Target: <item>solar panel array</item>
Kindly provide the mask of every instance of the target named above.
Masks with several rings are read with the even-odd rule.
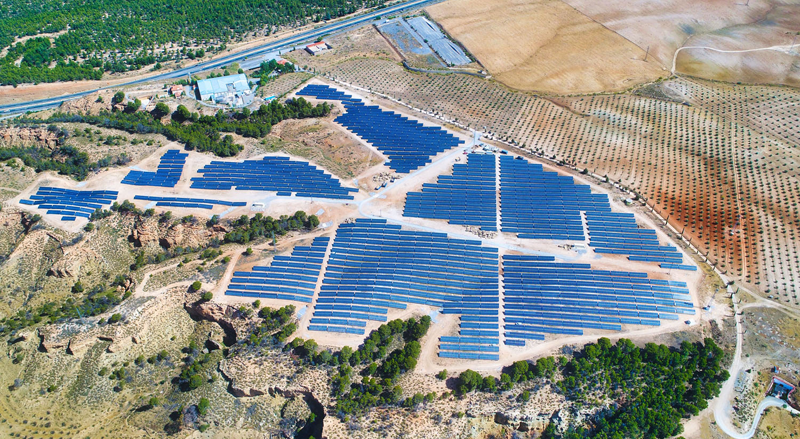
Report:
[[[110,205],[117,198],[118,192],[114,191],[83,191],[49,187],[40,187],[35,195],[31,195],[29,199],[20,200],[20,204],[36,206],[39,209],[46,210],[45,214],[58,215],[62,215],[61,221],[75,221],[78,217],[89,218],[94,211]]]
[[[480,226],[484,231],[497,231],[496,174],[496,157],[491,154],[469,154],[467,164],[454,163],[452,175],[443,175],[438,177],[437,183],[424,183],[421,192],[408,192],[403,215],[409,217],[445,219],[451,224]]]
[[[174,187],[180,179],[187,155],[189,154],[182,153],[178,150],[168,150],[161,158],[159,165],[156,172],[150,172],[134,170],[130,171],[126,177],[122,180],[122,184],[140,186]]]
[[[580,241],[585,240],[581,211],[594,212],[611,212],[606,194],[592,194],[589,185],[576,185],[572,177],[559,175],[555,172],[544,171],[542,165],[504,155],[500,159],[501,228],[504,232],[517,233],[519,238],[538,239],[571,240]]]
[[[400,226],[387,224],[385,220],[360,219],[353,223],[340,225],[329,256],[324,279],[308,330],[364,334],[367,322],[386,322],[388,309],[405,309],[408,303],[442,307],[443,313],[462,314],[460,336],[465,339],[443,340],[439,350],[442,357],[467,355],[476,359],[498,359],[495,348],[499,340],[499,327],[498,256],[496,248],[482,247],[479,241],[448,238],[446,234],[402,230]]]
[[[245,202],[232,202],[223,200],[205,199],[178,197],[161,197],[137,195],[133,199],[148,201],[155,201],[157,206],[162,207],[177,207],[190,208],[213,209],[214,205],[220,205],[232,207],[242,207],[248,204]]]
[[[674,246],[660,246],[655,230],[639,228],[632,213],[602,212],[604,213],[586,213],[587,225],[590,237],[590,244],[596,253],[629,255],[629,260],[636,261],[670,263],[681,264],[682,256]]]
[[[661,268],[670,269],[675,269],[691,271],[697,271],[697,267],[693,265],[688,265],[669,263],[661,263],[660,266]]]
[[[464,142],[440,127],[430,127],[394,112],[381,110],[379,106],[367,106],[360,100],[326,85],[309,84],[297,93],[298,96],[309,96],[326,100],[339,100],[344,104],[346,112],[334,120],[374,146],[389,157],[388,166],[397,172],[406,173],[430,163],[432,156],[457,146]]]
[[[330,238],[326,237],[318,237],[313,240],[310,246],[296,246],[290,255],[286,256],[276,255],[269,266],[256,266],[250,271],[236,271],[225,294],[235,296],[296,301],[307,303],[311,303]]]
[[[552,257],[521,255],[506,255],[503,260],[504,308],[504,334],[507,345],[518,345],[525,340],[544,340],[546,334],[582,335],[585,329],[620,331],[623,324],[660,326],[660,319],[678,320],[678,314],[695,314],[687,286],[684,282],[654,279],[649,278],[647,273],[599,270],[593,270],[589,264],[555,263]]]
[[[260,160],[247,160],[240,162],[213,161],[208,165],[198,171],[202,176],[192,178],[191,189],[229,190],[235,188],[239,190],[277,191],[279,195],[287,196],[294,192],[297,197],[314,197],[334,199],[353,199],[353,195],[358,189],[345,187],[335,178],[321,169],[306,162],[293,160],[288,157],[278,156],[267,156]]]

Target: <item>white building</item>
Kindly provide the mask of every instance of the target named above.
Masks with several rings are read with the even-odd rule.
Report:
[[[330,49],[329,45],[323,41],[319,41],[321,42],[314,43],[306,46],[306,51],[313,55],[317,55],[321,53]]]
[[[226,76],[206,79],[197,81],[197,92],[199,99],[204,101],[211,100],[217,103],[223,103],[236,106],[252,102],[252,93],[246,75],[242,74]]]

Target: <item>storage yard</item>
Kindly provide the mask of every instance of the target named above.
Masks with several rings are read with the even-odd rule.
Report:
[[[460,66],[469,64],[473,61],[465,54],[462,48],[452,41],[440,30],[438,26],[420,15],[409,19],[402,17],[389,20],[377,26],[380,31],[388,36],[405,57],[410,58],[431,56],[434,52],[438,55],[437,65]]]

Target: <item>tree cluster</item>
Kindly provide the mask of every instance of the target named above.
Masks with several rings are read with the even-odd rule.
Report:
[[[120,73],[163,62],[204,57],[207,51],[220,51],[226,49],[226,42],[240,40],[247,34],[255,32],[266,36],[285,26],[294,27],[339,17],[366,8],[382,5],[385,0],[283,0],[279,2],[268,0],[189,0],[177,3],[154,0],[99,0],[88,2],[73,0],[4,0],[0,5],[0,50],[8,48],[6,55],[0,59],[0,85],[87,79],[100,79],[104,72]],[[14,44],[16,38],[64,31],[54,38],[38,37]],[[168,47],[172,42],[179,47]]]
[[[130,296],[129,292],[120,295],[114,287],[110,289],[105,285],[99,285],[93,288],[84,296],[80,296],[85,290],[81,284],[78,288],[73,288],[73,293],[79,297],[70,297],[60,303],[54,302],[49,302],[31,310],[20,310],[15,314],[0,320],[0,333],[9,334],[21,329],[40,323],[53,323],[76,318],[84,318],[98,315],[106,312]]]
[[[209,151],[221,157],[234,156],[242,150],[242,146],[234,143],[231,135],[222,136],[221,133],[235,133],[245,137],[258,138],[266,136],[271,131],[271,127],[283,120],[297,118],[323,117],[330,114],[330,104],[324,103],[314,106],[301,97],[282,104],[275,100],[253,112],[246,108],[239,112],[226,113],[221,110],[214,116],[201,116],[188,110],[185,106],[179,105],[172,115],[172,121],[166,125],[161,122],[163,109],[156,108],[151,114],[142,111],[128,112],[104,112],[95,116],[91,115],[55,114],[46,119],[48,123],[83,123],[141,134],[154,133],[161,134],[171,140],[185,144],[187,149],[203,152]],[[26,123],[39,123],[44,122],[36,119],[22,119]]]
[[[337,398],[336,411],[340,417],[362,412],[372,407],[402,403],[403,389],[395,384],[399,376],[411,370],[415,367],[421,351],[420,339],[427,333],[431,323],[430,316],[424,316],[417,320],[412,318],[404,321],[399,319],[391,321],[375,330],[355,352],[348,348],[343,348],[337,355],[332,357],[328,364],[340,366],[332,378],[333,396]],[[363,368],[357,376],[354,372],[355,367]],[[391,352],[387,352],[392,346],[397,346]]]
[[[266,78],[274,73],[278,75],[294,72],[296,67],[291,63],[287,62],[283,64],[279,64],[276,60],[272,59],[268,61],[265,61],[261,63],[258,71],[252,74],[253,77]]]
[[[297,326],[293,319],[296,309],[294,305],[287,305],[276,310],[268,307],[264,307],[259,311],[259,315],[263,320],[251,333],[247,340],[247,344],[254,346],[260,346],[268,344],[282,343],[297,330]]]
[[[282,236],[289,232],[304,229],[312,229],[319,225],[319,220],[315,215],[307,216],[305,212],[301,211],[297,211],[293,216],[283,215],[276,219],[270,216],[264,216],[260,213],[257,213],[251,218],[246,215],[243,215],[232,223],[233,229],[225,235],[224,240],[228,242],[244,244],[256,239],[273,236]]]
[[[500,389],[509,390],[514,382],[540,378],[552,379],[559,371],[563,378],[555,384],[569,399],[581,403],[592,404],[598,400],[610,399],[618,402],[617,408],[609,410],[589,428],[573,427],[560,436],[550,425],[542,437],[572,439],[592,438],[601,439],[650,438],[662,439],[680,434],[682,430],[681,419],[696,415],[707,406],[707,401],[719,394],[721,383],[729,378],[728,372],[722,368],[723,352],[710,337],[698,343],[683,342],[678,350],[650,342],[641,349],[627,339],[620,339],[613,345],[608,338],[600,338],[596,344],[588,344],[569,361],[562,357],[558,363],[553,357],[540,358],[533,364],[520,360],[504,371],[500,380]],[[461,393],[477,390],[493,392],[497,390],[496,379],[467,370],[458,377],[457,390]]]

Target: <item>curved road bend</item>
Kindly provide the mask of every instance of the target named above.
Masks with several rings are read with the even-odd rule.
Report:
[[[63,102],[79,98],[98,91],[110,88],[116,88],[154,81],[179,78],[217,68],[252,57],[263,55],[314,40],[319,37],[369,22],[380,16],[399,12],[437,2],[441,0],[409,0],[401,3],[347,19],[339,22],[326,25],[250,49],[235,53],[219,58],[176,70],[112,86],[99,88],[62,96],[0,106],[0,115],[7,115],[42,110],[59,106]]]

